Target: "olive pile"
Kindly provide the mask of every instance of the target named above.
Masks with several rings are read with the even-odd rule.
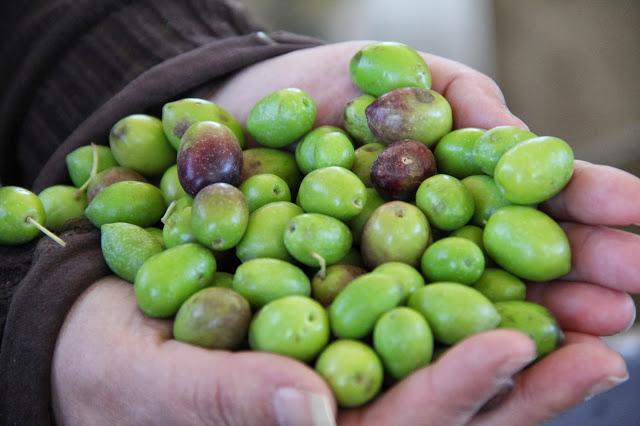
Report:
[[[175,339],[209,348],[268,351],[311,363],[332,388],[341,407],[364,405],[380,391],[384,381],[393,382],[428,364],[437,353],[472,334],[499,327],[514,328],[533,337],[540,357],[554,350],[563,334],[546,308],[525,301],[526,287],[522,280],[549,281],[569,273],[571,262],[570,244],[560,226],[535,206],[558,193],[572,177],[573,151],[564,141],[507,125],[486,130],[471,128],[452,130],[452,110],[446,99],[431,88],[431,71],[417,51],[398,43],[379,43],[365,47],[354,56],[349,67],[353,82],[365,93],[345,105],[344,130],[330,125],[313,128],[317,111],[312,97],[295,88],[282,89],[260,100],[249,113],[245,128],[259,147],[248,148],[241,124],[220,106],[202,99],[183,99],[164,105],[162,120],[143,114],[124,117],[112,127],[109,146],[84,146],[67,155],[68,170],[74,186],[52,186],[36,196],[23,188],[0,188],[0,244],[19,244],[33,239],[44,226],[58,231],[66,221],[85,215],[100,230],[103,255],[112,272],[133,283],[138,306],[148,317],[174,318],[173,332]]]

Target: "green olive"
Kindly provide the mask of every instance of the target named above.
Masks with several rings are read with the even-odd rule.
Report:
[[[354,407],[364,404],[373,398],[380,390],[383,380],[383,367],[376,353],[366,344],[353,340],[337,340],[329,345],[320,355],[314,367],[319,375],[323,377],[332,390],[340,407]]]
[[[561,227],[551,218],[545,214],[533,208],[520,206],[508,206],[499,210],[490,217],[484,231],[483,238],[485,247],[492,259],[504,269],[524,279],[536,281],[546,281],[558,278],[569,273],[571,266],[571,251],[568,239]]]
[[[452,345],[473,334],[493,329],[499,325],[501,318],[493,304],[483,295],[471,287],[462,284],[446,282],[429,284],[416,290],[410,298],[408,306],[422,314],[430,325],[436,340],[447,345]]]
[[[261,309],[254,318],[251,324],[249,338],[250,345],[253,350],[271,352],[289,356],[307,362],[315,358],[327,344],[329,339],[329,322],[324,308],[314,300],[304,296],[288,296],[270,302]]]
[[[561,139],[553,137],[539,137],[530,139],[515,146],[505,153],[497,163],[494,174],[495,183],[508,200],[516,204],[536,204],[547,200],[555,195],[566,186],[572,176],[574,156],[571,147]]]
[[[246,123],[247,129],[254,139],[262,145],[273,148],[281,148],[294,142],[310,130],[315,122],[317,111],[315,103],[308,93],[296,88],[287,88],[275,92],[259,100],[250,111]]]

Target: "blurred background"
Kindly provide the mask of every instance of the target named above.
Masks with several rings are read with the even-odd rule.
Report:
[[[562,137],[573,146],[577,158],[618,167],[640,176],[640,1],[634,0],[530,0],[526,1],[492,0],[241,0],[259,23],[269,30],[286,30],[315,36],[328,41],[363,39],[404,42],[420,50],[457,60],[481,71],[495,79],[501,87],[511,110],[526,122],[536,134]],[[607,339],[608,344],[625,356],[629,366],[631,380],[613,391],[589,401],[548,424],[556,426],[579,425],[640,426],[640,325],[627,332]]]

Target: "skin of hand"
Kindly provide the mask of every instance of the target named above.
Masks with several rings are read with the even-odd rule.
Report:
[[[308,366],[290,359],[268,353],[212,351],[171,340],[171,321],[146,318],[137,308],[132,285],[111,276],[94,284],[79,298],[67,316],[56,345],[52,369],[53,409],[59,424],[225,424],[234,425],[269,424],[302,425],[358,424],[519,425],[537,424],[629,378],[623,359],[596,336],[616,334],[632,325],[636,310],[628,293],[640,292],[640,237],[608,227],[640,223],[640,179],[618,169],[577,161],[570,185],[541,208],[560,221],[572,242],[573,262],[571,274],[553,283],[529,284],[528,298],[549,307],[567,334],[564,346],[523,371],[534,358],[535,348],[530,338],[511,330],[496,330],[472,336],[449,350],[434,363],[414,373],[368,405],[356,409],[338,410],[327,384]],[[349,79],[348,64],[354,53],[368,42],[346,42],[291,53],[254,65],[231,77],[212,98],[244,122],[251,106],[262,97],[280,88],[297,87],[309,92],[318,104],[318,124],[341,125],[343,105],[360,93]],[[499,88],[491,79],[463,65],[439,57],[424,55],[433,73],[433,88],[446,96],[454,110],[454,126],[490,128],[499,125],[526,126],[508,111]]]

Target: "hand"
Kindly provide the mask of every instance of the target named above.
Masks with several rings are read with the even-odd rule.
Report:
[[[335,401],[325,383],[310,368],[294,360],[265,353],[211,351],[172,341],[170,321],[147,319],[137,310],[131,285],[112,277],[95,284],[77,301],[66,320],[57,343],[53,366],[54,411],[59,422],[67,424],[159,423],[176,424],[218,423],[239,424],[328,424],[335,414],[340,424],[533,424],[543,421],[582,401],[586,396],[617,384],[628,375],[623,360],[594,336],[618,333],[630,324],[636,312],[628,293],[640,291],[640,237],[598,226],[640,223],[640,208],[635,201],[640,195],[640,180],[617,169],[577,162],[575,175],[568,187],[543,207],[564,224],[572,242],[574,265],[569,277],[555,283],[530,285],[530,298],[549,307],[567,332],[567,341],[563,347],[521,373],[535,353],[531,340],[519,333],[502,329],[476,335],[458,344],[432,365],[419,370],[364,408],[336,411]],[[365,42],[349,42],[296,52],[254,65],[231,78],[213,98],[243,121],[254,102],[274,90],[286,87],[299,87],[309,92],[318,103],[318,124],[340,124],[343,104],[359,94],[348,78],[348,60]],[[462,65],[434,56],[424,55],[433,72],[434,89],[444,94],[453,106],[455,127],[492,127],[503,124],[525,126],[507,110],[499,89],[490,79]],[[508,389],[513,381],[513,389],[493,409],[481,408],[495,396]]]

